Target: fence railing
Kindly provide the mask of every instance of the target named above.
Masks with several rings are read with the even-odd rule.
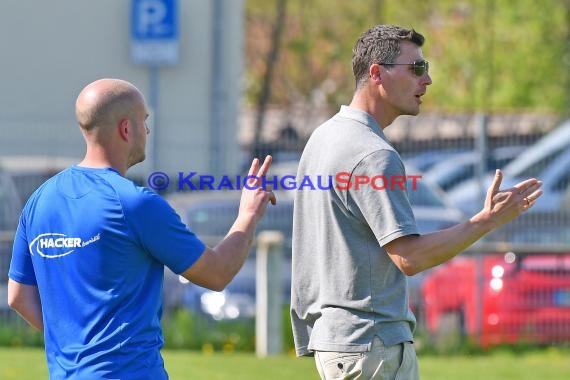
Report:
[[[419,320],[415,335],[424,346],[442,348],[468,343],[482,347],[518,344],[570,344],[570,244],[526,244],[501,241],[484,241],[475,244],[463,253],[446,263],[410,278],[411,306]],[[255,321],[255,313],[231,316],[226,314],[214,315],[204,308],[204,304],[193,304],[188,302],[190,295],[197,287],[177,281],[165,281],[165,295],[177,295],[166,304],[164,327],[169,330],[168,323],[174,323],[173,314],[185,309],[205,320],[209,330],[224,329],[233,318],[237,321]],[[2,248],[0,260],[3,279],[0,285],[0,324],[3,328],[1,344],[37,344],[42,341],[19,317],[16,313],[8,309],[6,301],[6,283],[10,252]],[[266,333],[265,340],[256,342],[264,347],[258,351],[262,355],[273,353],[275,346],[289,349],[287,340],[281,336],[277,342],[271,340],[276,333],[287,334],[288,325],[280,327],[281,321],[272,326],[269,319],[257,327]],[[278,310],[286,310],[288,302],[288,289],[275,283],[258,295],[267,302],[281,298],[283,305],[263,309],[273,322],[280,318]],[[260,257],[270,260],[279,259],[284,271],[290,270],[290,256],[282,254],[269,257],[259,252],[250,259],[252,266],[244,265],[244,271],[255,270],[255,261]],[[4,248],[11,247],[13,232],[0,233],[0,242]],[[268,271],[267,276],[272,279],[279,278],[269,265],[259,265]],[[283,243],[268,245],[264,242],[262,249],[283,249]],[[280,297],[271,298],[269,292],[283,291]],[[185,331],[190,336],[200,336],[200,331]],[[231,303],[231,297],[239,294],[228,292],[225,300]],[[194,323],[191,328],[202,329],[204,324]],[[253,334],[255,329],[249,329],[243,334]],[[257,284],[267,284],[258,278]],[[255,297],[247,301],[255,303]],[[279,340],[285,341],[284,346]]]

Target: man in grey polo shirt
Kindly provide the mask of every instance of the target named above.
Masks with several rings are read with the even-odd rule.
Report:
[[[498,170],[488,193],[482,210],[467,221],[451,228],[426,235],[419,235],[403,180],[407,175],[399,155],[382,133],[399,115],[417,115],[428,85],[432,83],[421,49],[425,38],[413,30],[396,26],[378,25],[364,32],[354,46],[352,64],[357,88],[349,106],[342,106],[338,113],[315,130],[306,146],[300,161],[297,178],[332,178],[332,186],[327,190],[303,188],[297,191],[294,208],[291,313],[297,356],[315,355],[316,366],[322,379],[419,379],[416,354],[412,344],[416,320],[409,307],[406,276],[412,275],[451,259],[485,234],[513,219],[532,206],[541,194],[541,181],[528,179],[507,190],[499,190],[502,174]]]

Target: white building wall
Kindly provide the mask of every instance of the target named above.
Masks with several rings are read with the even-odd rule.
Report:
[[[149,68],[132,64],[130,57],[130,16],[131,0],[67,0],[45,1],[19,0],[0,2],[0,149],[0,156],[19,155],[41,155],[82,158],[84,151],[84,144],[74,117],[74,104],[79,91],[88,83],[101,77],[114,77],[132,81],[149,99],[150,83]],[[214,174],[210,163],[212,147],[219,142],[220,171],[227,174],[237,173],[238,167],[237,119],[241,89],[243,61],[243,0],[220,0],[223,13],[213,16],[213,4],[218,0],[179,0],[180,60],[178,66],[161,68],[159,74],[158,118],[151,127],[153,136],[156,140],[157,154],[154,160],[150,157],[149,163],[131,169],[129,174],[139,175],[150,169],[171,173],[195,171],[206,174]],[[216,77],[222,81],[217,98],[221,128],[219,141],[211,141],[213,81]],[[219,21],[221,35],[220,62],[212,62],[212,34],[215,20]]]

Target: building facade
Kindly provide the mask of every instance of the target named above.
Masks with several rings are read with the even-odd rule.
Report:
[[[235,173],[238,169],[237,125],[243,66],[243,0],[78,0],[60,0],[53,2],[23,0],[1,2],[0,7],[0,39],[3,52],[0,67],[0,156],[29,156],[83,158],[84,144],[74,116],[75,99],[82,88],[93,80],[108,77],[121,78],[133,83],[144,93],[151,108],[149,147],[146,162],[131,169],[129,175],[142,178],[157,170],[174,175],[179,172],[196,172],[215,175]],[[134,62],[131,56],[133,9],[141,5],[147,8],[149,18],[158,17],[154,5],[175,6],[178,23],[178,62],[173,65],[152,67]]]

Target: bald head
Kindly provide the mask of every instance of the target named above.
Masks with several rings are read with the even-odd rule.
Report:
[[[87,85],[80,93],[76,102],[76,118],[82,130],[86,132],[91,131],[95,128],[104,129],[108,130],[120,120],[124,118],[131,118],[137,107],[144,106],[144,98],[138,89],[133,85],[126,81],[118,79],[101,79]]]

